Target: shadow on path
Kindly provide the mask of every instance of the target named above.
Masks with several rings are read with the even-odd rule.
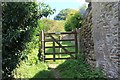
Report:
[[[46,80],[44,79],[49,80],[60,80],[60,77],[59,70],[57,70],[55,66],[58,66],[54,64],[53,66],[53,64],[49,66],[48,64],[48,70],[44,70],[39,72],[32,78],[29,80]]]

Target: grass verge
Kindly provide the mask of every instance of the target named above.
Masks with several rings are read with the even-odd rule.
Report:
[[[92,79],[96,79],[96,78],[101,80],[103,77],[103,80],[105,76],[104,76],[103,72],[99,69],[95,68],[97,69],[92,69],[92,67],[84,61],[82,59],[78,59],[76,60],[68,60],[64,62],[64,63],[59,65],[57,68],[60,72],[61,78],[74,78],[78,79],[82,78],[86,78],[87,80]]]

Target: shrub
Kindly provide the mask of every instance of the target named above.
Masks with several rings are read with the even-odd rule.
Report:
[[[2,3],[3,14],[2,17],[2,45],[3,43],[2,48],[2,69],[3,79],[5,78],[9,78],[11,75],[11,71],[18,66],[16,66],[20,61],[21,60],[25,60],[23,59],[27,58],[27,54],[33,49],[38,45],[36,45],[38,38],[37,40],[36,34],[41,30],[39,26],[38,25],[38,19],[39,19],[43,16],[47,17],[50,14],[52,14],[52,12],[50,8],[46,5],[42,3],[40,5],[42,6],[38,7],[40,6],[35,2],[6,2]],[[39,28],[39,30],[36,30],[36,28]]]
[[[74,15],[69,15],[69,16],[66,21],[65,24],[65,26],[64,27],[66,31],[71,31],[75,29],[76,28],[80,28],[82,23],[82,17],[80,13],[80,12],[77,11]]]

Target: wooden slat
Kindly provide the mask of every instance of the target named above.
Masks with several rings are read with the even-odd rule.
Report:
[[[48,35],[61,47],[61,48],[73,58],[74,58],[74,56],[70,54],[70,52],[61,45],[52,35]]]
[[[43,41],[42,39],[43,43],[43,46],[44,50],[43,48],[45,54],[45,37],[44,31],[42,35]],[[45,55],[44,56],[44,63],[45,61]]]
[[[75,39],[64,39],[62,40],[57,40],[60,41],[75,41]]]
[[[53,60],[55,63],[55,42],[53,42]]]
[[[72,59],[70,58],[55,58],[55,60],[59,60],[66,59]],[[54,60],[54,58],[45,58],[45,60]]]
[[[55,55],[62,54],[68,54],[64,52],[59,52],[61,53],[55,53],[55,54]],[[46,55],[53,55],[54,53],[44,53]],[[75,54],[77,52],[70,52],[71,54]]]
[[[75,41],[75,39],[64,39],[62,40],[56,40],[59,41]],[[45,40],[45,42],[53,42],[53,40]]]
[[[47,48],[53,48],[53,46],[46,46],[48,47],[44,47]],[[76,47],[74,46],[62,46],[65,47]],[[55,46],[55,48],[60,48],[60,46]]]
[[[76,32],[62,32],[59,34],[76,34]],[[51,34],[52,35],[57,33],[45,33],[45,35],[47,35]]]

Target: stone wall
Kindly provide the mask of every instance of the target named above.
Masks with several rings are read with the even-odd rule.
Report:
[[[1,80],[2,76],[2,9],[1,5],[2,3],[0,1],[0,80]]]
[[[119,29],[120,31],[120,15],[119,17],[120,11],[120,3],[118,2],[92,2],[88,4],[90,5],[86,11],[85,18],[83,24],[83,25],[80,30],[79,28],[80,47],[79,47],[81,51],[87,58],[88,63],[92,65],[93,67],[97,67],[101,68],[105,72],[108,77],[113,78],[117,78],[119,74],[118,75],[119,67],[118,67],[120,60],[120,43],[119,39],[120,37],[119,33],[120,35]]]
[[[79,32],[79,44],[80,52],[84,54],[85,57],[88,57],[86,59],[88,63],[94,67],[95,67],[95,61],[96,61],[94,53],[94,49],[93,36],[92,37],[93,32],[92,15],[91,4],[90,2],[88,9],[86,10],[86,14],[84,14],[84,20],[82,24],[82,27],[80,28],[78,34]]]
[[[109,2],[111,3],[107,2],[93,2],[92,5],[92,12],[93,12],[92,16],[93,28],[94,44],[94,49],[96,57],[96,67],[100,67],[101,68],[105,70],[103,71],[107,72],[106,74],[110,77],[117,77],[118,73],[117,74],[118,68],[118,58],[120,57],[116,56],[119,54],[118,47],[118,27],[120,27],[119,25],[118,16],[119,18],[118,10],[119,12],[118,7],[119,3],[115,2]]]

